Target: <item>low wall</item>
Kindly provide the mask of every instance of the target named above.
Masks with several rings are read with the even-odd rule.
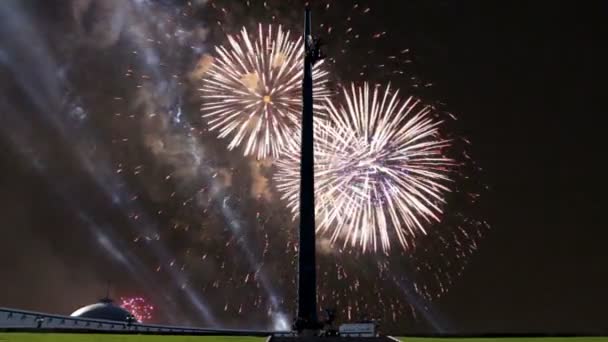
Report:
[[[221,335],[244,336],[269,336],[274,332],[266,331],[227,329],[218,329],[172,326],[134,323],[130,324],[122,322],[58,315],[29,311],[6,308],[0,308],[0,331],[45,332],[86,332],[107,333],[161,334],[184,335]]]

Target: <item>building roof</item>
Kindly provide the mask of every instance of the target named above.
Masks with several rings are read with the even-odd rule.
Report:
[[[133,316],[130,312],[121,307],[114,304],[112,300],[108,298],[104,298],[97,303],[91,304],[78,309],[71,314],[71,316],[76,317],[100,319],[124,322],[130,322],[134,321]]]

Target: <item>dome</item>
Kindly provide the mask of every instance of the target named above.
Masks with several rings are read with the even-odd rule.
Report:
[[[126,322],[131,322],[135,321],[131,313],[120,306],[114,305],[112,300],[108,298],[104,298],[97,303],[85,306],[73,312],[70,316],[74,317],[98,319]]]

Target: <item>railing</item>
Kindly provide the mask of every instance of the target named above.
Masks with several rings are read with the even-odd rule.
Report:
[[[58,315],[0,307],[0,331],[38,331],[42,332],[46,331],[69,332],[126,333],[149,334],[198,335],[225,335],[268,336],[274,333],[270,331],[230,329],[220,329],[188,327],[133,323],[96,319]]]

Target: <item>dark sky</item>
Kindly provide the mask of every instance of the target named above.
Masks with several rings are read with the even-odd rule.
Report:
[[[294,295],[294,225],[272,186],[272,166],[242,157],[240,151],[226,152],[225,143],[206,131],[198,111],[197,81],[188,77],[198,59],[240,27],[273,20],[299,31],[302,5],[297,1],[252,2],[251,7],[236,1],[187,2],[162,0],[156,1],[7,1],[0,10],[0,174],[2,234],[0,241],[0,305],[66,314],[104,294],[105,283],[112,282],[114,297],[142,295],[157,307],[156,322],[256,328],[274,326],[282,319],[290,321]],[[488,185],[475,208],[468,212],[491,226],[477,242],[478,250],[466,257],[466,267],[446,294],[433,301],[403,294],[391,279],[408,279],[437,291],[436,279],[447,280],[447,273],[434,277],[445,261],[433,254],[376,256],[330,250],[320,256],[320,292],[327,297],[322,303],[339,302],[343,319],[349,305],[354,308],[353,319],[363,313],[384,319],[387,330],[403,332],[606,333],[604,308],[608,307],[606,233],[603,159],[604,113],[602,102],[606,5],[534,2],[364,1],[357,2],[337,1],[313,3],[313,22],[334,24],[335,32],[327,36],[329,56],[335,56],[335,82],[360,81],[389,82],[444,107],[460,119],[448,126],[473,142],[468,151],[483,171],[472,173],[472,184]],[[431,272],[417,271],[417,266],[431,264]],[[347,42],[357,32],[361,40]],[[435,245],[431,237],[420,244]],[[385,31],[380,40],[371,37]],[[432,82],[432,87],[413,86]]]
[[[606,204],[601,156],[603,147],[602,134],[603,110],[600,102],[602,61],[606,48],[597,42],[605,30],[602,19],[606,9],[588,5],[571,7],[541,2],[534,5],[517,2],[497,4],[427,4],[421,12],[413,36],[425,58],[425,66],[453,111],[460,113],[467,119],[467,133],[475,142],[475,155],[484,167],[492,190],[484,200],[493,229],[472,261],[466,275],[441,305],[461,322],[458,326],[467,331],[486,329],[494,331],[536,331],[605,332],[604,309],[607,304],[606,288],[605,217],[601,209]]]

